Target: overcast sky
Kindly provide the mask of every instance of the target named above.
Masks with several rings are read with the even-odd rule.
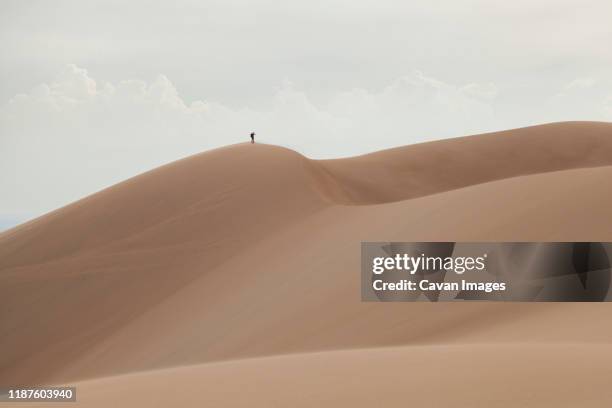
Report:
[[[608,0],[524,0],[502,1],[480,0],[415,1],[393,0],[261,1],[202,0],[146,1],[1,1],[0,8],[0,230],[63,205],[150,168],[210,148],[246,140],[251,129],[257,132],[260,141],[284,145],[316,158],[339,157],[422,141],[561,120],[612,120],[612,3]]]

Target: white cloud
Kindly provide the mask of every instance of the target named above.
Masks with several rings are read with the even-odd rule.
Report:
[[[566,120],[570,118],[574,120],[612,120],[612,116],[606,109],[606,97],[609,92],[609,87],[607,87],[605,81],[590,77],[581,77],[570,81],[563,86],[559,92],[548,101],[549,117],[553,120]]]
[[[565,85],[564,90],[583,89],[591,88],[591,87],[595,85],[597,81],[593,78],[585,77],[581,78],[577,78],[571,81],[567,84]]]

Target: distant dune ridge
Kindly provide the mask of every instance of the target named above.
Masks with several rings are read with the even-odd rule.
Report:
[[[612,241],[612,123],[565,122],[407,146],[346,159],[316,161],[279,146],[244,143],[202,153],[147,172],[53,212],[0,234],[0,385],[77,384],[78,405],[89,406],[370,406],[403,407],[412,402],[428,406],[506,407],[598,407],[612,404],[612,391],[606,383],[612,374],[612,305],[557,303],[363,303],[360,299],[360,241]]]

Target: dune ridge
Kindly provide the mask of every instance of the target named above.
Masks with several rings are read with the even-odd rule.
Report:
[[[612,145],[610,141],[610,124],[601,122],[562,122],[445,140],[429,142],[386,150],[351,158],[318,161],[319,165],[335,180],[338,190],[327,194],[337,203],[362,205],[398,201],[513,177],[563,170],[612,165]]]
[[[464,350],[479,350],[493,345],[512,349],[513,369],[518,369],[543,348],[551,346],[550,361],[565,347],[572,351],[566,361],[576,361],[583,351],[602,373],[612,339],[609,304],[488,304],[362,303],[359,297],[359,242],[364,241],[497,241],[612,241],[612,189],[606,188],[612,175],[612,123],[568,122],[413,145],[352,158],[316,161],[284,148],[260,144],[240,144],[199,154],[150,171],[13,229],[0,234],[0,347],[0,384],[25,385],[83,381],[86,398],[94,407],[108,381],[115,381],[124,398],[129,386],[153,387],[156,382],[149,370],[164,370],[164,381],[181,381],[186,371],[172,367],[194,366],[193,370],[213,376],[225,371],[224,361],[247,361],[230,364],[239,384],[249,383],[251,376],[240,374],[245,366],[267,379],[280,375],[273,356],[288,355],[291,375],[328,396],[319,403],[352,404],[356,390],[335,396],[301,367],[309,361],[319,361],[316,352],[325,352],[334,368],[358,380],[342,349],[363,360],[394,346],[398,361],[423,355],[436,359],[435,350],[450,346],[450,365],[460,371],[466,362]],[[504,377],[508,373],[490,366],[486,356],[473,361],[481,374],[492,370]],[[540,406],[544,395],[537,393],[527,406]],[[205,397],[192,395],[185,406],[196,405]],[[428,366],[423,356],[420,367],[434,375],[435,365]],[[605,358],[598,360],[588,349],[594,345]],[[382,364],[366,375],[385,371]],[[542,373],[558,376],[553,366]],[[585,386],[587,378],[574,380]],[[288,402],[289,393],[278,400]]]

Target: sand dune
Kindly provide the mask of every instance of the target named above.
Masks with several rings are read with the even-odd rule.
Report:
[[[403,147],[352,158],[318,162],[337,180],[337,190],[343,191],[343,195],[335,194],[337,201],[349,204],[370,204],[402,200],[511,177],[554,171],[608,165],[612,165],[612,145],[610,141],[610,123],[601,123],[566,122],[433,142]]]
[[[255,406],[281,406],[310,407],[329,406],[370,407],[374,406],[395,407],[417,406],[440,407],[452,406],[497,408],[504,407],[559,407],[605,406],[612,398],[608,383],[612,356],[609,346],[564,344],[560,345],[478,344],[458,346],[414,346],[395,348],[351,350],[270,357],[200,365],[106,378],[76,384],[81,400],[91,402],[91,407],[128,406],[166,407],[171,406],[191,407],[210,406],[236,407]]]
[[[612,398],[597,379],[609,372],[612,342],[609,304],[399,303],[364,303],[360,301],[359,254],[361,240],[402,241],[507,240],[612,241],[612,124],[578,122],[553,124],[403,147],[348,159],[313,161],[287,149],[260,144],[241,144],[193,156],[140,175],[0,235],[0,350],[0,384],[26,385],[79,382],[80,402],[90,406],[132,405],[155,406],[144,393],[128,397],[131,388],[155,390],[163,383],[184,385],[184,406],[208,403],[225,406],[249,405],[363,406],[377,396],[372,390],[390,390],[382,400],[387,406],[404,405],[409,394],[416,401],[463,406],[575,406],[603,406]],[[473,403],[474,381],[486,382],[479,405]],[[565,387],[558,400],[550,400],[553,384]],[[225,389],[214,378],[232,379]],[[451,386],[446,398],[435,389]],[[566,366],[578,365],[571,380]],[[283,384],[270,400],[271,386]],[[166,407],[170,400],[161,398],[155,403]]]

